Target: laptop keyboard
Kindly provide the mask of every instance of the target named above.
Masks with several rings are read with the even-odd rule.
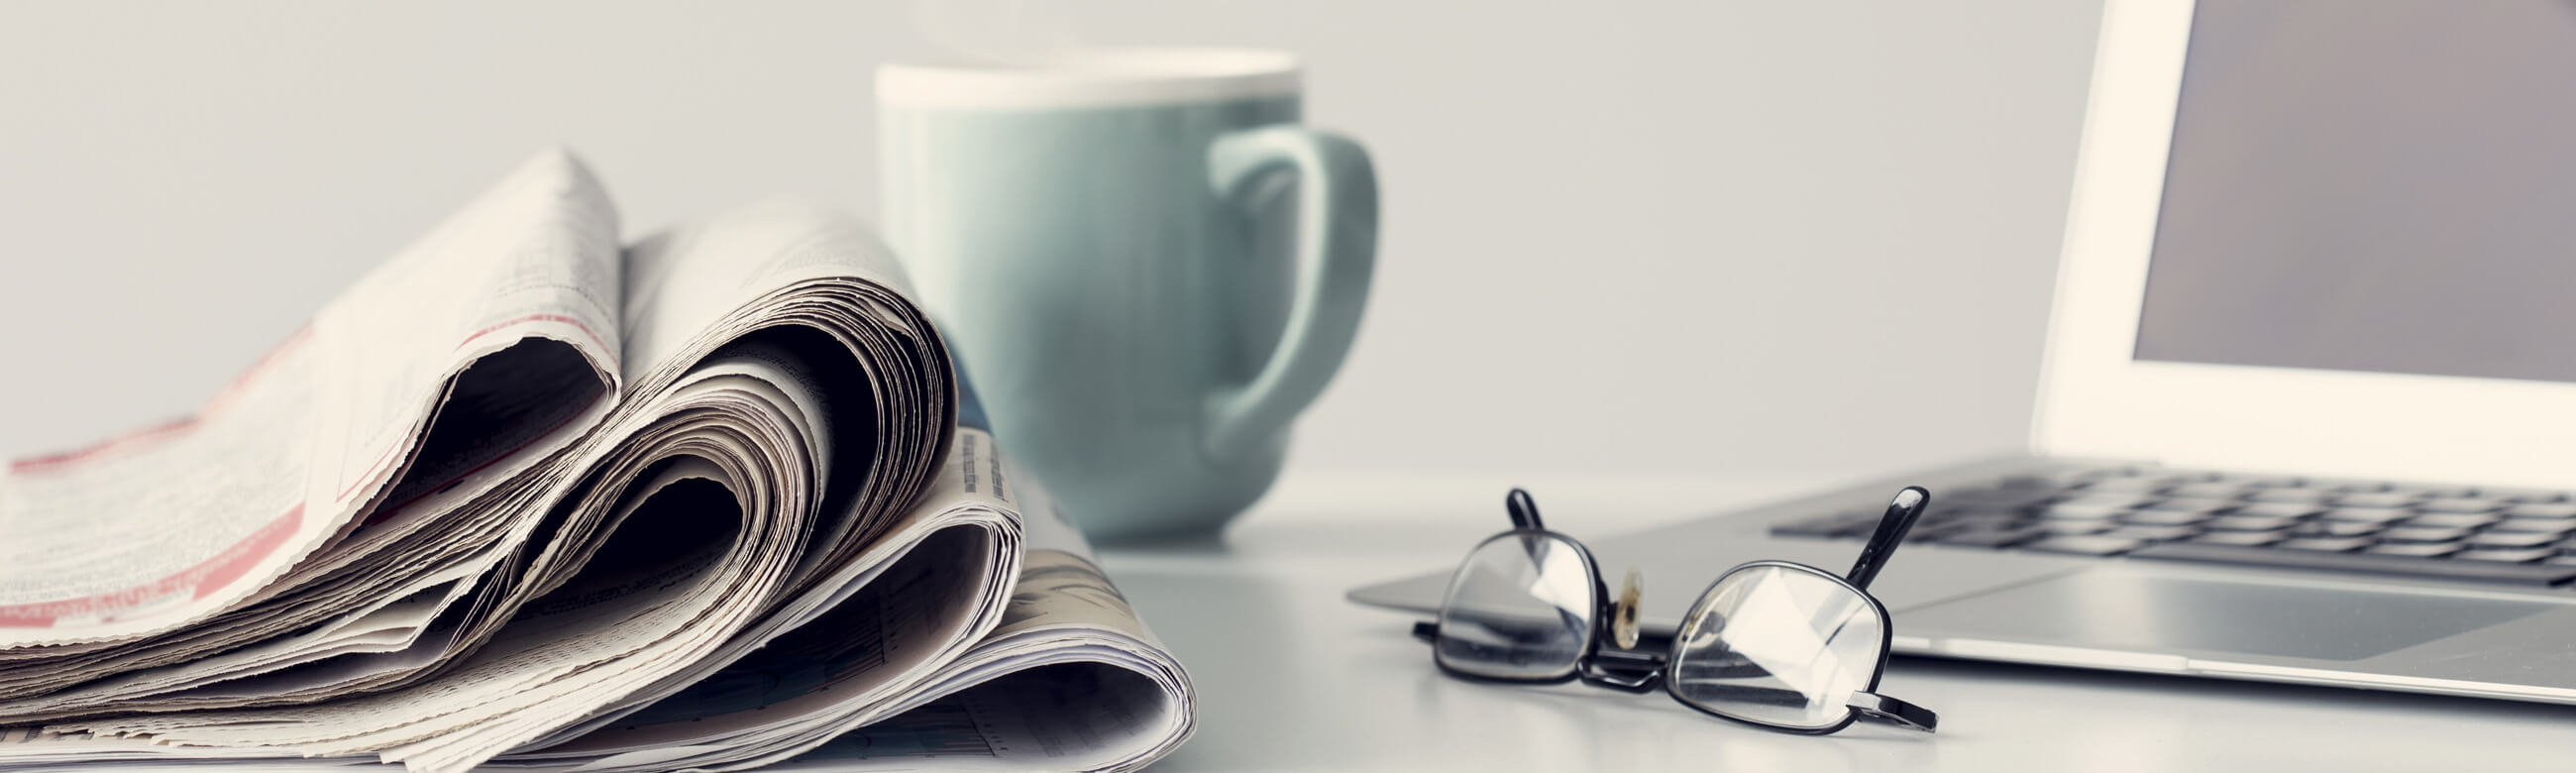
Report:
[[[1934,492],[1933,502],[1908,537],[1907,542],[2028,552],[2164,560],[2523,585],[2554,585],[2576,580],[2576,501],[2567,492],[2428,487],[2177,471],[2159,468],[2109,468],[2011,477],[1990,485]],[[1777,536],[1860,540],[1876,525],[1882,511],[1838,513],[1776,525]]]

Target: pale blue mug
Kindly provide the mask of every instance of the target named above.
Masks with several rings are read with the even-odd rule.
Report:
[[[999,441],[1051,488],[1073,519],[1092,537],[1116,538],[1212,531],[1259,499],[1281,471],[1290,421],[1315,399],[1342,363],[1358,326],[1373,270],[1378,214],[1374,173],[1366,152],[1350,139],[1300,126],[1300,65],[1291,54],[1255,51],[1175,49],[1106,52],[1009,65],[883,67],[878,73],[882,223],[983,399]]]

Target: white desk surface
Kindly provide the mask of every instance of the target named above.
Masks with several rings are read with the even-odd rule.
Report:
[[[1353,605],[1342,597],[1350,587],[1453,564],[1474,541],[1506,527],[1496,490],[1491,507],[1443,506],[1454,512],[1372,512],[1351,506],[1265,505],[1216,539],[1102,548],[1102,562],[1148,622],[1189,668],[1201,698],[1198,734],[1155,770],[1507,770],[1692,771],[2069,770],[2564,770],[2576,768],[2576,707],[1901,657],[1892,660],[1881,690],[1939,712],[1941,731],[1930,736],[1863,724],[1827,738],[1773,733],[1700,716],[1660,694],[1634,695],[1576,685],[1551,688],[1489,686],[1456,681],[1433,669],[1425,646],[1407,635],[1415,616]],[[1587,540],[1687,517],[1687,509],[1667,506],[1620,515],[1549,506],[1549,526]],[[1747,482],[1708,506],[1779,493],[1780,481]]]

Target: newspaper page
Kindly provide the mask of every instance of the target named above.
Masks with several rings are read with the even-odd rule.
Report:
[[[165,631],[238,605],[392,493],[418,494],[430,483],[399,490],[391,484],[407,470],[451,478],[507,455],[531,461],[563,447],[603,413],[617,373],[615,220],[600,185],[568,155],[542,155],[343,295],[197,414],[85,449],[12,462],[0,476],[0,532],[12,535],[0,568],[0,648],[120,640]],[[545,374],[573,373],[589,387],[531,396],[506,384],[481,385],[475,392],[561,427],[558,431],[489,437],[423,459],[421,435],[470,364],[523,345]],[[495,485],[501,476],[486,476],[469,485]],[[451,498],[472,497],[472,490],[450,490]]]
[[[1089,547],[1040,491],[1027,511],[1030,551],[1006,620],[968,655],[925,684],[901,714],[841,732],[785,760],[761,760],[769,771],[1006,770],[1130,771],[1141,768],[1177,749],[1195,729],[1196,699],[1185,670],[1173,659],[1091,558]]]
[[[1161,758],[1185,740],[1194,727],[1195,696],[1183,671],[1092,560],[1087,545],[1037,484],[996,459],[991,468],[995,484],[1015,486],[1028,533],[1028,551],[1002,620],[964,655],[923,676],[889,684],[867,680],[881,656],[870,646],[823,646],[841,640],[833,630],[875,631],[880,624],[858,612],[828,615],[809,638],[813,644],[768,649],[647,710],[548,750],[503,758],[494,765],[524,770],[608,773],[696,769],[903,770],[933,768],[1017,770],[1129,770]],[[961,448],[987,438],[980,431],[960,430]]]

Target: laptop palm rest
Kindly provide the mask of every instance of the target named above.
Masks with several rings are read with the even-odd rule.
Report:
[[[1937,639],[1950,637],[2151,653],[2204,653],[2208,656],[2251,655],[2338,661],[2362,660],[2554,610],[2569,610],[2568,605],[2500,598],[2461,597],[2343,587],[2242,582],[2163,576],[2105,569],[2083,571],[1898,612],[1900,632]]]

